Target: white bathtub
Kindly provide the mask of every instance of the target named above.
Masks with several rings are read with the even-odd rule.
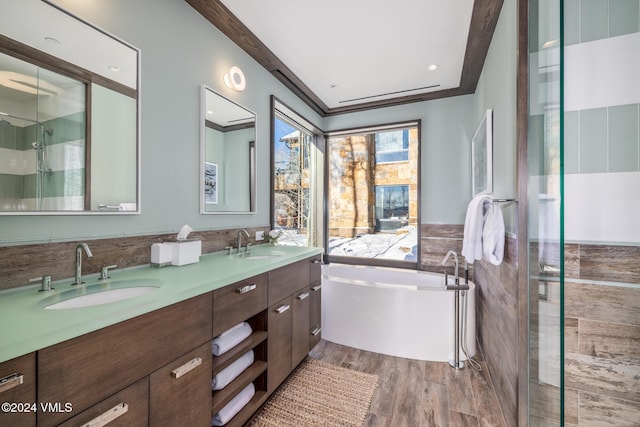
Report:
[[[454,292],[444,290],[444,275],[400,269],[336,264],[322,265],[322,338],[332,342],[377,353],[414,359],[434,361],[448,361],[454,359]],[[467,305],[466,316],[466,348],[470,357],[476,354],[475,285],[470,282],[470,290],[466,292]],[[462,311],[464,298],[461,291],[460,306]],[[460,360],[466,360],[464,353],[460,350]],[[453,277],[449,276],[449,283],[453,284]],[[460,343],[464,342],[461,334]]]

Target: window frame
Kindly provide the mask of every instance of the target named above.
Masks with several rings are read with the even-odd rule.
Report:
[[[419,270],[421,258],[421,219],[422,215],[421,196],[421,189],[422,123],[420,119],[343,129],[325,132],[325,195],[324,199],[325,207],[325,215],[324,222],[325,226],[324,239],[324,260],[329,263],[337,263],[355,265],[377,266]],[[334,136],[344,136],[398,129],[406,129],[412,127],[417,127],[417,178],[416,201],[417,207],[416,230],[417,246],[416,261],[409,261],[386,259],[331,255],[328,253],[329,247],[329,214],[328,209],[330,166],[330,154],[329,139]],[[397,162],[382,162],[382,164],[399,163]]]

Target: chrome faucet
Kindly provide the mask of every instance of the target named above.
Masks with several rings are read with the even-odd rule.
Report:
[[[84,250],[86,257],[90,259],[94,257],[89,247],[86,243],[82,243],[77,245],[76,250],[76,263],[75,282],[71,285],[81,285],[85,283],[82,280],[82,251]]]
[[[449,259],[452,254],[454,256],[455,264],[455,286],[459,285],[459,264],[458,257],[456,252],[452,250],[450,250],[441,262],[441,266],[445,266]],[[446,282],[445,285],[449,285]]]
[[[238,248],[238,253],[240,253],[242,249],[242,237],[243,233],[249,240],[250,237],[248,233],[245,229],[242,229],[238,231],[238,238],[237,242]]]

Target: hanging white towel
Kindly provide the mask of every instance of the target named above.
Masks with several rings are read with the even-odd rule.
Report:
[[[212,426],[222,426],[229,422],[232,418],[246,406],[255,394],[255,387],[253,383],[251,383],[240,392],[212,418]]]
[[[216,356],[223,354],[241,342],[246,338],[251,335],[252,331],[251,326],[245,322],[234,326],[217,337],[212,340],[212,353]]]
[[[221,390],[229,384],[250,366],[254,363],[254,353],[252,349],[242,356],[237,359],[223,370],[216,374],[212,380],[212,390]]]
[[[495,203],[487,203],[485,207],[484,222],[482,229],[482,245],[483,259],[494,265],[501,265],[504,256],[505,228],[502,212],[500,206]]]
[[[468,264],[473,264],[475,260],[481,260],[483,250],[482,246],[483,214],[483,204],[491,200],[491,196],[484,194],[480,194],[473,198],[468,206],[465,220],[463,246],[461,254],[466,258]]]

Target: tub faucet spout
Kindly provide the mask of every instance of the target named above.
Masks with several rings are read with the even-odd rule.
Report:
[[[82,276],[82,251],[84,251],[86,255],[89,259],[93,257],[93,255],[89,247],[86,243],[82,243],[77,245],[76,250],[76,263],[75,278],[75,282],[71,285],[83,285],[81,274]]]
[[[459,285],[459,264],[457,252],[450,250],[446,255],[441,262],[441,265],[444,266],[446,265],[451,255],[453,255],[455,263],[455,285]]]

